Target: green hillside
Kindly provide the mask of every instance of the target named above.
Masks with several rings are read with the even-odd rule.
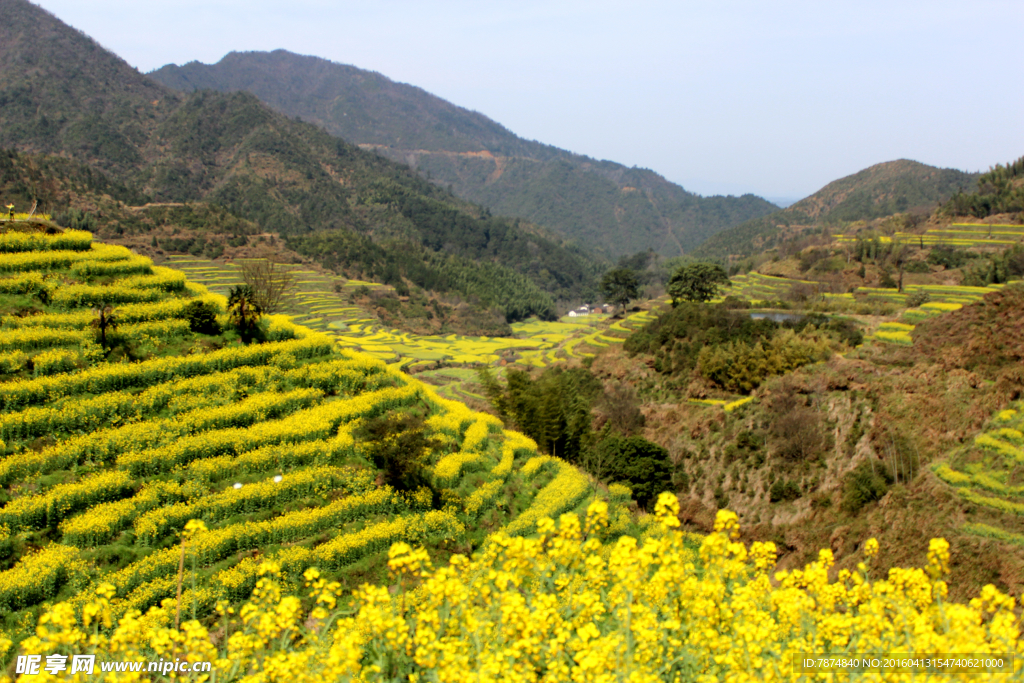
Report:
[[[972,216],[976,218],[985,218],[993,214],[1020,213],[1024,212],[1024,156],[1005,165],[998,164],[978,178],[977,189],[973,192],[958,192],[943,206],[943,212],[952,216]]]
[[[489,529],[529,535],[540,517],[578,508],[597,493],[583,474],[558,459],[539,457],[531,440],[504,430],[497,418],[473,412],[368,355],[341,349],[330,336],[296,325],[284,316],[262,316],[256,332],[244,333],[226,299],[121,247],[94,243],[87,231],[62,231],[46,222],[4,222],[0,243],[0,447],[5,452],[0,467],[0,631],[20,639],[46,601],[69,598],[78,612],[102,582],[112,584],[115,616],[152,606],[175,594],[180,535],[190,519],[203,520],[208,531],[189,540],[189,580],[184,599],[190,613],[208,614],[217,600],[245,597],[256,583],[258,566],[249,551],[275,559],[297,575],[312,564],[350,586],[379,573],[386,547],[399,540],[425,544],[443,554],[476,547]],[[262,343],[242,343],[254,334]]]
[[[519,216],[547,227],[577,243],[614,257],[651,249],[670,256],[689,251],[723,228],[772,211],[777,207],[758,197],[699,197],[649,171],[593,159],[519,137],[483,115],[456,106],[411,85],[396,83],[377,73],[281,51],[230,53],[214,66],[191,62],[183,66],[167,65],[149,75],[168,87],[187,92],[204,89],[251,92],[276,110],[315,124],[335,135],[416,168],[441,186],[450,186],[457,195],[486,206],[496,213]]]
[[[0,103],[0,144],[23,153],[59,153],[105,176],[106,180],[92,179],[89,186],[69,186],[66,177],[46,177],[51,169],[67,175],[59,161],[43,160],[8,165],[11,192],[40,203],[39,208],[57,214],[70,208],[95,209],[106,203],[119,220],[103,223],[111,229],[147,231],[153,226],[127,218],[126,206],[154,203],[203,203],[225,209],[236,225],[240,220],[292,240],[317,235],[320,245],[310,256],[372,276],[448,292],[500,309],[511,320],[529,315],[554,316],[554,300],[591,298],[600,264],[593,257],[526,223],[493,216],[487,210],[460,200],[397,163],[334,138],[314,126],[279,115],[248,94],[203,92],[183,96],[156,84],[46,12],[22,0],[2,0],[6,21],[0,28]],[[99,186],[105,184],[119,187],[110,203]],[[212,218],[199,228],[218,230],[226,221]],[[18,176],[12,169],[33,165],[30,175]],[[66,63],[81,65],[69,73]]]
[[[780,211],[736,225],[710,239],[695,251],[696,256],[724,258],[730,255],[746,256],[770,249],[784,240],[799,236],[822,226],[836,226],[849,222],[875,219],[899,213],[926,215],[958,192],[975,187],[979,176],[952,169],[940,169],[907,159],[878,164],[830,183],[814,194]]]

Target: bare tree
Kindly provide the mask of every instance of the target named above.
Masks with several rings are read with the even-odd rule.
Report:
[[[293,275],[278,264],[266,259],[242,261],[242,279],[252,289],[253,301],[263,313],[271,314],[279,311],[293,284]]]

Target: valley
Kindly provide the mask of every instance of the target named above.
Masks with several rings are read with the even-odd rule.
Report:
[[[867,652],[983,655],[985,672],[941,665],[894,672],[854,666],[857,680],[1016,680],[1024,677],[1020,595],[1024,592],[1024,157],[975,173],[897,158],[839,178],[782,210],[756,195],[701,197],[653,172],[527,140],[484,115],[378,73],[292,52],[232,52],[216,64],[171,64],[146,74],[31,1],[0,0],[0,302],[0,683],[87,679],[71,662],[170,661],[175,671],[97,671],[102,680],[548,682],[809,680],[808,656],[855,658]],[[209,676],[174,667],[209,663]]]

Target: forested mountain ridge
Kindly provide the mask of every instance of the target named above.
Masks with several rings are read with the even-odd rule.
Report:
[[[1024,211],[1024,156],[1005,165],[997,164],[977,179],[977,191],[971,193],[957,192],[942,208],[943,213],[953,216],[961,216],[968,215],[977,218],[985,218],[994,214],[1014,213]]]
[[[24,0],[0,0],[0,143],[0,147],[15,147],[24,151],[66,154],[104,170],[120,173],[136,169],[143,160],[140,148],[152,134],[158,122],[179,104],[180,95],[147,78],[84,34],[62,22],[47,11]]]
[[[777,245],[781,239],[791,238],[808,229],[830,224],[879,218],[898,213],[916,212],[927,214],[960,191],[973,189],[980,175],[935,167],[910,160],[901,159],[878,164],[830,183],[817,192],[780,211],[736,225],[714,236],[696,250],[698,256],[721,258],[731,255],[747,256]]]
[[[508,315],[554,315],[554,298],[578,299],[593,296],[598,265],[594,258],[521,221],[491,216],[487,210],[464,201],[391,160],[349,144],[311,125],[282,116],[247,93],[202,92],[182,95],[153,82],[79,32],[25,0],[0,0],[3,16],[12,18],[1,27],[0,144],[23,152],[60,154],[105,175],[109,182],[123,188],[129,203],[206,203],[226,208],[232,215],[289,238],[328,231],[332,243],[345,242],[344,263],[338,253],[318,252],[310,255],[359,274],[433,287],[501,308]],[[74,205],[66,192],[56,205],[40,208],[57,213]],[[27,201],[31,193],[38,180],[21,183]],[[498,282],[517,283],[502,289]]]
[[[772,211],[777,207],[751,194],[740,197],[699,197],[651,171],[593,159],[519,137],[483,115],[458,107],[414,86],[397,83],[377,73],[279,50],[272,52],[231,53],[212,66],[194,62],[182,66],[168,65],[149,75],[175,90],[249,91],[280,112],[314,123],[335,135],[417,168],[441,185],[450,186],[457,195],[486,206],[496,213],[519,216],[550,228],[586,246],[616,256],[652,249],[669,256],[690,250],[723,228]]]

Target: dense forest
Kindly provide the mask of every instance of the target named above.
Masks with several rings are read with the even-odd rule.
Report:
[[[710,387],[748,394],[770,377],[784,374],[804,365],[827,359],[837,350],[853,348],[862,341],[862,335],[851,323],[822,316],[802,316],[798,320],[779,323],[767,318],[753,319],[746,310],[731,310],[725,305],[710,305],[699,303],[681,303],[630,336],[623,345],[628,353],[653,356],[652,368],[667,377],[667,385],[701,398]]]
[[[951,216],[972,216],[978,218],[984,218],[991,215],[1024,211],[1024,156],[1005,165],[998,164],[987,172],[979,177],[976,191],[968,193],[958,192],[943,207],[943,212]]]
[[[111,236],[174,232],[175,228],[228,234],[233,241],[255,233],[276,233],[288,239],[329,231],[327,241],[351,245],[343,249],[311,249],[305,240],[306,253],[346,272],[398,274],[418,285],[431,283],[464,299],[498,307],[509,320],[528,315],[552,316],[554,301],[587,299],[595,293],[601,260],[521,220],[493,217],[488,210],[460,199],[403,165],[334,137],[315,126],[278,114],[248,93],[202,91],[183,95],[149,80],[111,53],[39,8],[21,0],[3,0],[5,22],[0,28],[0,62],[5,68],[0,97],[0,145],[33,155],[31,161],[8,154],[3,170],[5,196],[55,215],[74,209],[96,214]],[[191,234],[187,249],[215,257],[217,246]],[[165,235],[152,237],[163,250],[177,245]],[[429,265],[412,268],[408,253],[420,254]],[[146,205],[145,213],[128,210]]]

